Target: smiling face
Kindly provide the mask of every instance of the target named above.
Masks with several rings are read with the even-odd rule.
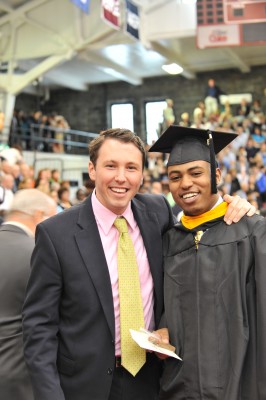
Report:
[[[218,199],[218,194],[211,194],[210,165],[208,162],[199,160],[179,165],[173,165],[168,167],[169,187],[175,201],[183,210],[185,215],[195,216],[200,215],[209,210],[214,206]],[[217,167],[216,172],[216,182],[219,183],[220,179],[220,171]]]
[[[115,214],[120,215],[125,211],[130,201],[138,191],[143,178],[143,157],[141,151],[132,143],[127,143],[114,139],[109,138],[104,141],[99,150],[98,156],[95,166],[90,160],[89,165],[89,173],[90,177],[95,183],[97,199],[107,208]]]

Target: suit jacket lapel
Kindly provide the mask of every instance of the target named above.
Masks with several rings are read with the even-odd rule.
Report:
[[[152,274],[154,286],[155,298],[155,306],[156,304],[156,300],[159,299],[162,301],[163,276],[162,269],[162,264],[163,260],[162,255],[162,242],[161,231],[157,217],[156,213],[150,212],[144,204],[140,202],[136,199],[132,199],[132,209],[136,220],[138,224],[143,239],[149,262],[150,268]],[[155,311],[155,315],[156,319],[161,317],[158,315],[156,315],[156,308]]]
[[[77,244],[80,252],[89,274],[95,287],[95,289],[100,301],[113,338],[115,340],[115,330],[114,313],[112,292],[109,272],[95,218],[93,214],[91,203],[91,198],[89,197],[84,203],[84,207],[82,207],[79,216],[78,225],[83,228],[75,235]]]

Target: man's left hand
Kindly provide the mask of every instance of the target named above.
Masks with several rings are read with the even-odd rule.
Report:
[[[231,196],[227,194],[222,198],[228,203],[228,208],[226,213],[224,217],[224,221],[229,225],[231,225],[233,221],[235,223],[239,221],[244,215],[251,216],[255,214],[257,210],[254,206],[250,204],[247,200],[237,195],[235,196]]]

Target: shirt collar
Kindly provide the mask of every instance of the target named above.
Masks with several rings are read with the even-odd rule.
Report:
[[[96,190],[95,188],[93,192],[91,198],[93,211],[97,222],[99,224],[105,235],[109,235],[108,234],[113,225],[116,218],[122,216],[126,219],[131,229],[135,229],[136,225],[137,225],[131,208],[131,203],[130,201],[126,209],[121,216],[114,213],[104,206],[102,204],[97,198],[96,195]]]
[[[218,199],[216,203],[212,208],[213,209],[223,202],[224,201],[222,197],[219,195]]]

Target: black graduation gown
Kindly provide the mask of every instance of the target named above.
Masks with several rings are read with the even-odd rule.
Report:
[[[169,357],[166,361],[161,387],[160,399],[175,400],[185,399],[210,400],[266,400],[266,219],[256,215],[250,218],[244,217],[239,223],[228,226],[220,219],[208,223],[203,229],[208,228],[203,235],[197,251],[194,242],[194,233],[185,229],[180,223],[165,234],[164,241],[164,257],[165,279],[164,287],[165,303],[165,321],[170,333],[170,342],[175,345],[177,354],[182,358],[183,362]]]

